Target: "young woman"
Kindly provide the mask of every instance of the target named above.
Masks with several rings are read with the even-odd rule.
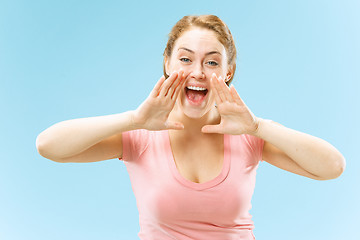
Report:
[[[341,153],[329,143],[316,137],[287,128],[272,121],[256,117],[244,103],[233,86],[229,87],[235,72],[236,49],[231,33],[227,27],[218,17],[211,15],[185,16],[172,28],[164,54],[164,75],[157,83],[146,100],[135,110],[112,115],[69,120],[55,124],[38,135],[37,142],[37,149],[42,156],[57,162],[92,162],[116,158],[123,160],[127,167],[139,210],[140,229],[139,238],[144,239],[217,239],[255,239],[252,230],[254,226],[249,213],[255,182],[256,169],[262,160],[287,171],[317,180],[333,179],[341,175],[345,167],[345,160]]]

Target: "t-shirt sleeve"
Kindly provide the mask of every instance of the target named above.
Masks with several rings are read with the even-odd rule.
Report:
[[[118,158],[121,160],[128,161],[136,161],[143,152],[144,152],[148,145],[149,141],[149,133],[148,131],[143,129],[139,129],[139,130],[128,131],[122,133],[122,158]]]
[[[261,138],[251,135],[245,134],[245,137],[249,144],[252,151],[255,156],[255,158],[259,161],[263,161],[262,159],[262,155],[264,143],[264,140]]]

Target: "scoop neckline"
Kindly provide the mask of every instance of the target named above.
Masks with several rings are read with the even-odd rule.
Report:
[[[182,176],[176,166],[174,157],[172,152],[169,132],[167,129],[164,133],[165,142],[167,146],[166,148],[168,163],[170,169],[172,174],[178,182],[187,187],[196,190],[203,190],[211,188],[216,186],[225,180],[228,175],[230,168],[230,158],[229,135],[224,134],[224,155],[223,164],[221,172],[217,176],[210,180],[202,183],[197,183],[189,180]]]

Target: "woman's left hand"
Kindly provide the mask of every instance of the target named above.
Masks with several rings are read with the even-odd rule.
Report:
[[[229,88],[226,84],[222,77],[218,77],[213,73],[211,80],[211,89],[214,93],[218,111],[221,117],[221,122],[217,125],[206,125],[202,128],[202,132],[207,133],[232,134],[232,135],[249,134],[255,134],[258,128],[259,121],[244,103],[235,89],[233,85]]]

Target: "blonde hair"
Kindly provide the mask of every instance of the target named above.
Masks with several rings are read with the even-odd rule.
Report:
[[[227,83],[229,85],[233,79],[235,73],[236,65],[236,49],[234,41],[231,33],[229,29],[225,23],[218,17],[214,15],[202,15],[198,16],[185,16],[176,23],[169,34],[168,42],[164,51],[164,62],[163,67],[164,71],[164,75],[167,79],[168,76],[165,69],[165,58],[170,58],[176,41],[184,32],[188,30],[192,27],[199,27],[207,29],[214,31],[219,41],[222,43],[226,50],[228,58],[228,64],[231,69],[232,74],[231,77]]]

